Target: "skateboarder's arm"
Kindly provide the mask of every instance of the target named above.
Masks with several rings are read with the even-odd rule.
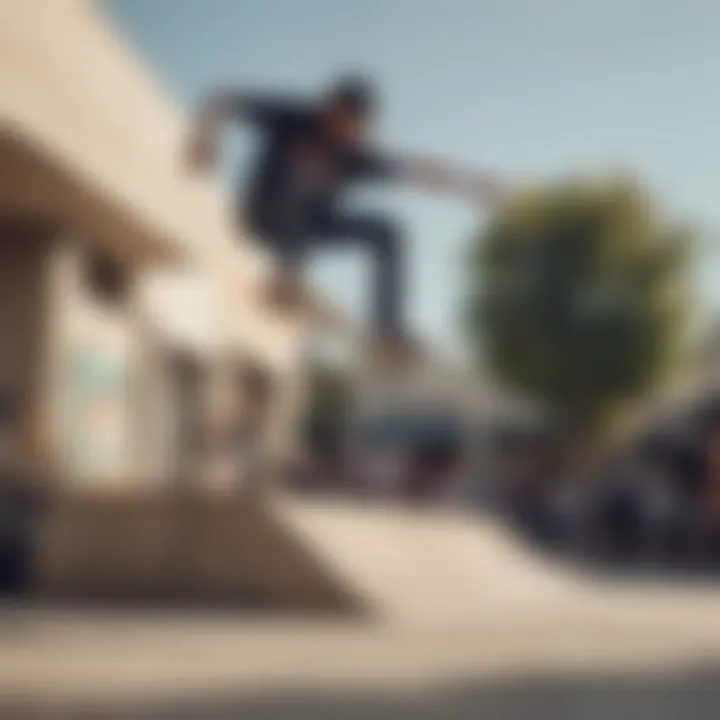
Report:
[[[210,170],[215,166],[218,146],[221,134],[226,123],[240,114],[242,106],[242,95],[239,91],[230,89],[218,89],[208,94],[201,103],[191,128],[187,151],[188,164],[195,170]]]
[[[260,126],[268,127],[280,122],[294,112],[299,112],[299,104],[290,98],[266,96],[261,94],[230,88],[220,88],[209,93],[201,103],[191,130],[188,152],[188,160],[191,166],[197,169],[210,169],[215,165],[217,150],[222,132],[229,121],[236,120],[248,120]]]
[[[505,188],[498,178],[491,173],[480,173],[467,171],[430,160],[415,158],[404,158],[397,162],[397,175],[404,181],[436,191],[458,194],[485,205],[498,203],[504,198]]]

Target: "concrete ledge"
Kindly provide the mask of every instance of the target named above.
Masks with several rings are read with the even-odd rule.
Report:
[[[130,602],[157,600],[165,602],[201,602],[290,607],[297,609],[361,613],[361,603],[267,507],[257,500],[235,496],[204,496],[128,495],[74,495],[55,498],[48,506],[40,524],[33,590],[38,597],[81,600],[96,599]]]

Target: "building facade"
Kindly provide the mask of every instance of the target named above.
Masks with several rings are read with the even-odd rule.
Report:
[[[251,242],[238,236],[217,188],[208,179],[195,177],[182,166],[187,121],[105,19],[96,3],[23,0],[4,4],[0,26],[0,320],[0,399],[4,405],[7,462],[57,478],[67,487],[144,487],[189,481],[224,486],[237,484],[242,458],[237,439],[252,417],[262,417],[262,446],[278,460],[293,449],[294,417],[302,394],[297,358],[307,319],[277,315],[264,301],[268,262]],[[260,402],[256,387],[263,385],[262,410],[250,406]]]

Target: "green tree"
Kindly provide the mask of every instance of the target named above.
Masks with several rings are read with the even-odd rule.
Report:
[[[470,300],[466,309],[466,330],[478,357],[506,386],[539,400],[581,434],[598,437],[628,402],[651,390],[670,368],[682,341],[688,304],[687,231],[664,220],[637,183],[616,180],[605,182],[570,182],[524,192],[510,200],[474,239],[469,265]]]

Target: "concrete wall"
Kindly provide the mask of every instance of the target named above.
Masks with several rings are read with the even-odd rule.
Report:
[[[135,476],[143,483],[173,471],[173,391],[165,360],[176,349],[193,354],[213,377],[227,354],[257,363],[278,379],[276,387],[284,389],[294,372],[296,349],[304,329],[301,319],[277,317],[265,304],[263,286],[269,269],[267,259],[247,239],[240,237],[219,190],[209,180],[191,175],[184,166],[182,148],[187,136],[187,120],[103,14],[99,4],[85,0],[69,3],[29,0],[4,5],[0,34],[0,158],[0,214],[10,212],[40,217],[79,243],[102,247],[133,266],[138,289],[132,321],[93,305],[71,269],[72,259],[59,260],[54,293],[59,309],[51,326],[54,370],[50,394],[55,432],[53,452],[64,457],[64,470],[75,461],[64,455],[63,429],[66,379],[61,376],[78,344],[98,346],[134,371],[126,403],[141,408],[131,422],[134,439],[123,438],[129,460],[114,472],[117,479]],[[274,413],[274,435],[286,446],[291,428],[286,412]],[[178,262],[161,269],[153,263],[171,257]],[[281,397],[277,408],[286,408],[289,402]],[[140,330],[127,325],[139,322]]]
[[[174,211],[176,203],[182,203],[182,191],[168,165],[178,145],[183,126],[181,116],[150,78],[91,1],[57,2],[50,0],[30,0],[4,3],[0,28],[0,75],[3,91],[0,101],[0,122],[7,131],[31,142],[91,190],[88,199],[99,199],[148,227],[156,236],[189,243],[187,217],[181,219]]]
[[[47,355],[47,275],[46,252],[48,241],[47,229],[16,221],[0,222],[0,243],[3,249],[0,265],[0,383],[0,389],[15,405],[16,416],[11,433],[6,461],[25,466],[31,461],[38,440],[36,422],[41,414],[42,387],[45,359]]]
[[[0,228],[0,240],[3,244],[3,256],[0,265],[0,345],[2,349],[0,356],[0,386],[13,388],[23,394],[33,389],[37,381],[39,370],[39,359],[42,355],[43,345],[42,331],[44,327],[44,302],[45,268],[44,257],[45,237],[39,236],[29,228],[11,225]]]
[[[308,317],[279,317],[265,302],[269,260],[239,232],[215,184],[186,171],[182,151],[187,132],[185,119],[91,0],[11,0],[0,8],[0,215],[38,219],[49,232],[43,251],[0,237],[0,378],[31,396],[29,414],[43,417],[42,448],[52,475],[60,481],[41,523],[37,590],[45,595],[78,594],[256,599],[345,608],[353,604],[323,567],[261,507],[240,501],[232,492],[205,493],[203,498],[168,492],[183,471],[189,472],[203,489],[232,489],[232,467],[215,475],[213,458],[201,457],[199,467],[181,456],[185,440],[177,431],[179,389],[170,368],[176,352],[192,357],[201,369],[197,420],[204,435],[223,431],[217,399],[239,365],[252,364],[270,375],[273,393],[262,435],[267,458],[279,464],[292,451],[298,406],[302,399],[298,352]],[[102,302],[88,287],[84,266],[89,248],[106,252],[128,268],[130,288],[127,300],[119,304]]]
[[[154,495],[106,494],[102,496],[62,497],[44,517],[39,536],[38,557],[33,590],[40,597],[93,598],[136,601],[144,599],[226,602],[236,605],[258,603],[352,612],[361,611],[359,600],[346,592],[342,584],[326,566],[265,507],[240,498]]]
[[[135,353],[138,345],[138,334],[133,311],[133,268],[123,268],[128,272],[127,289],[120,301],[107,302],[95,294],[89,283],[89,264],[93,259],[79,238],[69,235],[58,235],[49,258],[52,277],[51,291],[52,321],[54,337],[53,360],[52,416],[54,428],[54,446],[60,474],[68,481],[93,484],[126,482],[132,475],[133,449],[131,431],[134,412],[132,390],[136,365]]]

